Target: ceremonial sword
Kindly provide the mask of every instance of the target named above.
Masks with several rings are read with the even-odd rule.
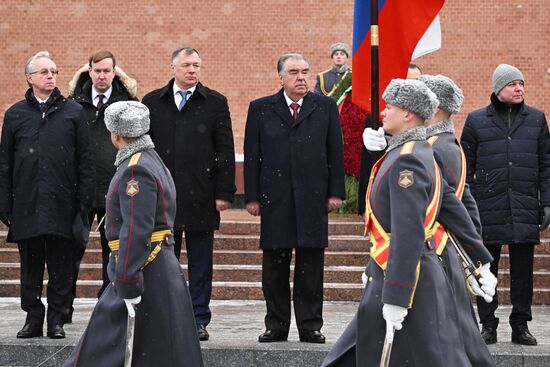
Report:
[[[479,268],[482,266],[476,267],[474,263],[470,258],[454,235],[453,233],[447,232],[449,240],[450,240],[458,254],[462,262],[464,269],[466,273],[466,278],[473,275],[475,279],[479,281],[481,276]]]
[[[387,326],[381,358],[379,367],[389,367],[390,357],[393,344],[393,340],[395,332],[395,329],[392,324],[389,329]]]
[[[125,302],[128,312],[127,330],[126,339],[126,347],[125,352],[124,367],[131,367],[132,362],[133,346],[134,335],[135,325],[135,309],[133,305]]]

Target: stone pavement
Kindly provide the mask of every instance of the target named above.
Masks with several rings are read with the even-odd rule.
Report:
[[[357,303],[351,302],[325,302],[324,309],[325,324],[322,330],[328,341],[325,345],[306,344],[298,342],[298,335],[294,323],[289,336],[289,343],[258,344],[257,337],[264,330],[263,319],[266,305],[261,301],[212,301],[213,320],[208,329],[211,336],[210,341],[201,343],[206,366],[211,367],[246,367],[250,366],[289,367],[300,367],[319,366],[325,355],[356,311]],[[75,306],[74,323],[65,327],[67,338],[63,340],[53,340],[46,337],[28,340],[16,339],[15,334],[24,324],[24,314],[19,307],[19,298],[0,298],[0,366],[39,366],[44,367],[59,366],[74,346],[84,329],[96,301],[92,299],[77,299]],[[507,322],[510,306],[500,307],[498,312],[501,319],[497,344],[489,347],[499,367],[528,367],[550,366],[550,306],[537,306],[533,308],[534,320],[529,325],[532,332],[538,339],[539,345],[535,347],[518,346],[510,342],[511,331]]]

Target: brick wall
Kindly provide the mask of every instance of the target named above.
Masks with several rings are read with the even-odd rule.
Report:
[[[199,49],[203,58],[203,82],[228,96],[233,120],[237,152],[242,152],[242,142],[248,102],[258,97],[274,93],[279,87],[276,71],[276,62],[281,53],[292,51],[305,54],[309,58],[314,74],[330,66],[328,47],[334,41],[352,42],[353,0],[333,1],[324,0],[284,1],[221,0],[200,1],[192,0],[176,3],[164,0],[142,2],[82,1],[37,1],[3,0],[0,4],[0,86],[0,119],[9,106],[21,98],[26,89],[22,67],[29,56],[40,50],[50,50],[60,70],[58,84],[62,92],[67,93],[67,85],[75,70],[85,63],[91,53],[99,49],[110,49],[117,57],[119,65],[129,74],[138,80],[138,93],[141,98],[146,92],[164,85],[171,77],[169,66],[172,49],[188,44]],[[530,104],[547,111],[550,106],[550,26],[545,17],[550,6],[550,0],[509,1],[495,0],[447,0],[441,14],[443,34],[443,49],[416,61],[426,73],[442,73],[454,78],[464,91],[466,98],[463,111],[468,111],[486,105],[491,88],[490,77],[496,65],[502,62],[518,65],[526,77],[526,100]],[[460,129],[466,114],[460,113],[457,119]]]

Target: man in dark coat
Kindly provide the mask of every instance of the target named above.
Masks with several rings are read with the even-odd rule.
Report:
[[[25,76],[29,87],[24,99],[9,108],[4,117],[1,142],[0,189],[0,218],[9,228],[9,238],[17,243],[21,259],[21,307],[27,314],[25,325],[17,334],[17,338],[30,338],[43,335],[43,327],[45,308],[41,300],[44,266],[46,262],[49,276],[47,291],[47,335],[52,338],[64,338],[62,315],[68,313],[71,287],[73,232],[73,222],[87,211],[92,204],[94,192],[94,170],[88,130],[83,119],[81,106],[63,97],[56,86],[57,69],[55,64],[47,52],[41,52],[30,58],[25,67]]]
[[[104,111],[111,104],[118,101],[136,100],[137,82],[125,74],[123,70],[116,66],[116,59],[110,51],[98,51],[93,54],[85,65],[77,71],[69,84],[69,97],[80,104],[83,108],[84,120],[89,128],[96,173],[95,190],[95,198],[87,217],[90,227],[95,217],[99,223],[105,217],[105,199],[109,183],[115,172],[114,162],[117,150],[110,141],[110,134],[104,123]],[[71,323],[73,310],[72,303],[76,294],[76,284],[78,277],[80,262],[84,254],[86,243],[76,243],[73,250],[73,281],[71,307],[71,312],[64,317],[64,323]],[[105,234],[104,223],[100,223],[99,229],[102,251],[102,274],[103,284],[98,294],[98,299],[109,283],[107,272],[110,251]]]
[[[256,100],[250,103],[245,131],[244,155],[245,198],[248,212],[254,215],[261,215],[260,246],[263,250],[262,275],[262,287],[266,301],[267,311],[265,322],[267,330],[259,338],[260,343],[287,340],[290,323],[290,293],[289,276],[293,247],[296,255],[295,263],[293,299],[297,325],[301,341],[319,343],[324,343],[325,339],[320,330],[323,324],[322,313],[323,291],[324,250],[328,245],[328,212],[337,209],[345,196],[343,161],[343,145],[337,106],[331,98],[308,92],[309,63],[300,54],[285,54],[279,59],[278,68],[282,89],[274,95]]]
[[[118,150],[115,162],[117,169],[108,190],[106,209],[106,234],[112,251],[108,269],[111,282],[95,307],[86,330],[64,365],[68,367],[85,366],[126,366],[125,359],[128,314],[135,312],[135,324],[131,367],[178,366],[199,367],[204,366],[193,317],[192,305],[184,275],[172,249],[174,243],[172,231],[175,214],[175,187],[171,175],[154,149],[151,139],[147,133],[150,124],[148,107],[136,101],[113,102],[105,111],[105,123],[112,136],[112,141]]]
[[[550,225],[550,140],[545,113],[524,104],[524,77],[520,70],[511,65],[500,64],[493,73],[493,92],[488,106],[470,113],[467,117],[461,139],[467,162],[467,179],[479,209],[484,241],[495,260],[491,265],[491,271],[497,275],[502,245],[507,244],[510,257],[510,296],[513,307],[509,319],[512,330],[512,342],[527,345],[536,345],[537,341],[528,330],[527,322],[532,320],[531,307],[533,291],[533,271],[534,245],[540,242],[539,232]],[[499,320],[494,313],[498,306],[498,300],[495,296],[490,305],[478,299],[478,309],[480,320],[483,325],[482,336],[488,345],[497,342],[497,328]]]
[[[338,42],[330,45],[330,53],[333,64],[330,69],[324,71],[318,74],[314,91],[317,93],[330,97],[340,82],[346,75],[346,74],[351,72],[351,68],[347,64],[350,53],[349,47],[344,43]]]
[[[114,163],[117,150],[111,142],[111,136],[104,123],[103,118],[106,108],[113,103],[120,101],[136,100],[137,83],[116,65],[115,55],[108,51],[98,51],[93,54],[85,65],[77,71],[69,84],[69,97],[81,105],[84,114],[84,118],[89,128],[96,173],[95,188],[95,198],[87,217],[90,227],[95,217],[99,223],[105,215],[105,195],[115,171]],[[76,295],[76,282],[86,244],[78,244],[74,245],[73,258],[73,282],[71,306],[71,312],[62,320],[66,323],[72,322],[72,302]],[[102,274],[103,284],[97,295],[98,299],[109,283],[107,272],[110,251],[105,232],[105,224],[104,221],[99,227],[101,242],[103,269]]]
[[[199,82],[202,61],[196,49],[185,47],[174,51],[172,58],[172,69],[174,77],[166,86],[151,92],[144,97],[143,102],[151,111],[151,136],[158,152],[174,178],[177,194],[177,211],[175,223],[175,253],[179,259],[183,234],[185,230],[185,235],[188,263],[189,286],[193,302],[198,333],[201,340],[208,340],[210,334],[205,330],[212,316],[209,307],[212,287],[213,253],[213,232],[219,228],[220,212],[230,207],[235,191],[235,157],[231,122],[227,99],[216,91],[206,87]]]

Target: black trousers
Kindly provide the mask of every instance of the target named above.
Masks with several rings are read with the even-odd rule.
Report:
[[[531,306],[533,295],[533,272],[534,250],[534,244],[514,244],[508,245],[510,264],[510,298],[513,308],[508,320],[513,329],[519,326],[526,326],[528,321],[532,320]],[[478,297],[477,300],[478,311],[481,323],[487,327],[498,328],[499,320],[495,315],[495,311],[498,306],[498,297],[496,293],[491,303],[486,303],[482,298]],[[502,245],[492,244],[485,245],[495,260],[491,264],[490,270],[497,277]]]
[[[185,231],[185,238],[188,263],[188,275],[189,291],[191,296],[196,324],[206,326],[210,323],[211,317],[211,311],[209,307],[212,291],[213,263],[213,253],[214,231],[209,231],[199,232]],[[177,229],[174,233],[174,238],[175,242],[174,249],[176,257],[180,259],[183,231]]]
[[[52,235],[44,235],[24,240],[18,242],[18,246],[21,263],[21,307],[27,314],[25,323],[36,325],[40,327],[44,324],[45,307],[41,300],[43,285],[44,266],[47,265],[48,274],[47,293],[48,308],[47,313],[47,325],[62,325],[62,315],[69,313],[69,299],[71,286],[72,248],[74,241]]]
[[[292,297],[298,330],[320,330],[323,324],[322,314],[323,298],[324,252],[324,248],[319,249],[313,248],[295,248],[295,263],[293,293]],[[274,250],[263,250],[262,273],[262,287],[266,303],[267,313],[265,319],[266,328],[284,332],[289,332],[291,314],[290,293],[290,267],[292,255],[292,249],[276,249]]]
[[[73,248],[72,281],[70,300],[70,311],[71,315],[74,310],[73,303],[76,296],[76,289],[81,261],[85,253],[86,248],[76,244]],[[109,260],[110,250],[105,234],[104,221],[99,228],[102,251],[102,286],[99,291],[97,297],[99,298],[109,283],[109,280],[107,272],[107,268]],[[105,215],[105,208],[92,208],[88,214],[89,222],[91,226],[96,215],[97,215],[98,224]],[[95,231],[95,228],[91,229]]]

